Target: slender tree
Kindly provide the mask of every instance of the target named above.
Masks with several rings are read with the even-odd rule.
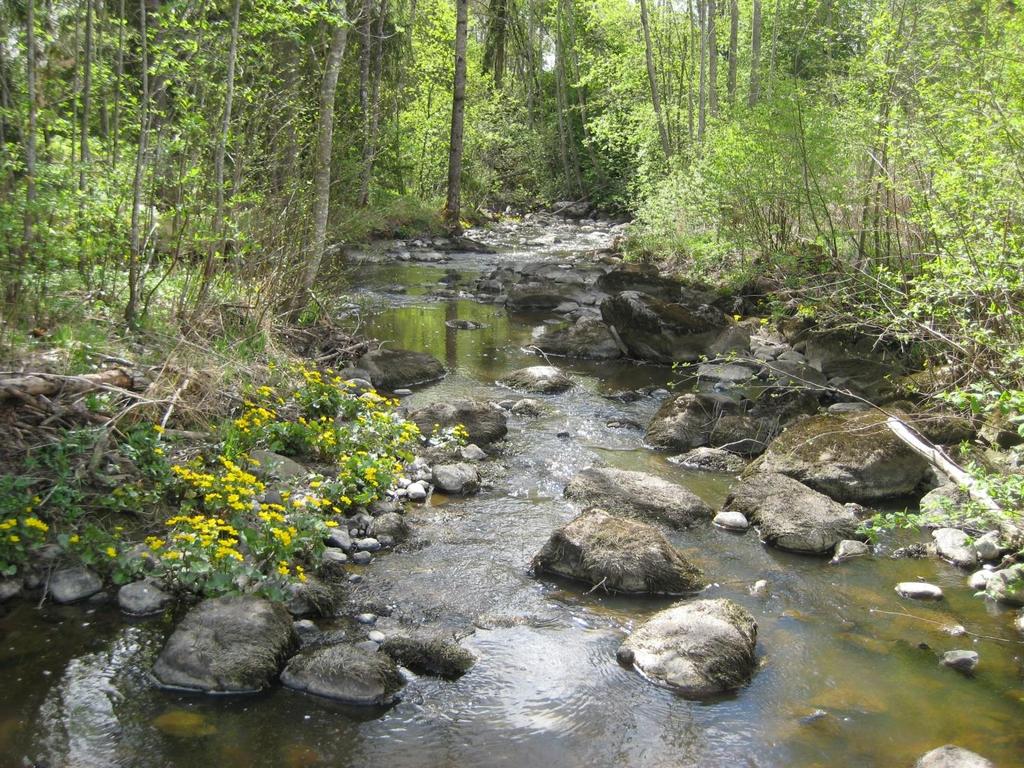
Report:
[[[134,329],[138,326],[141,292],[141,259],[143,244],[141,235],[143,187],[146,165],[150,116],[150,100],[148,43],[147,0],[140,0],[140,72],[141,88],[139,110],[140,131],[137,148],[132,193],[132,206],[130,230],[129,265],[129,296],[125,311],[125,321],[129,328]]]
[[[728,73],[727,84],[728,99],[730,106],[735,103],[736,87],[737,82],[739,11],[738,0],[731,0],[730,7],[730,24]]]
[[[225,158],[230,130],[234,93],[240,17],[240,0],[234,0],[232,10],[230,38],[227,65],[224,105],[214,158],[215,192],[215,202],[210,235],[201,283],[196,302],[197,309],[205,300],[216,269],[216,256],[225,254],[227,239],[224,223],[225,193]]]
[[[319,112],[314,182],[313,225],[312,242],[304,264],[298,294],[293,301],[293,313],[297,314],[307,306],[321,264],[326,243],[326,236],[330,197],[331,173],[331,161],[333,150],[334,109],[339,75],[348,35],[348,22],[342,18],[340,8],[332,20],[332,33],[319,95]]]
[[[92,71],[93,47],[93,7],[92,0],[86,0],[85,7],[85,33],[83,71],[82,104],[80,135],[80,151],[79,192],[85,192],[87,188],[87,170],[91,159],[89,143],[89,135],[91,111]]]
[[[718,55],[716,21],[717,10],[716,5],[716,0],[707,0],[707,28],[709,59],[708,70],[708,95],[709,109],[712,116],[718,115]]]
[[[659,93],[657,75],[653,55],[649,20],[646,0],[640,0],[640,6],[641,22],[644,34],[646,66],[653,107],[663,151],[666,158],[671,157],[672,151],[666,126],[663,118]]]
[[[753,0],[751,35],[751,61],[748,100],[748,106],[752,107],[756,105],[759,99],[760,83],[761,44],[762,24],[762,7],[761,0]]]
[[[463,149],[466,72],[466,58],[468,15],[468,0],[456,0],[455,63],[453,89],[451,128],[449,147],[447,198],[444,215],[448,228],[454,232],[461,232],[460,216],[461,210],[461,172]]]

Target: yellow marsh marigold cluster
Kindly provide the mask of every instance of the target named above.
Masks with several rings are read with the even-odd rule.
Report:
[[[25,561],[32,549],[42,544],[50,526],[33,514],[34,506],[25,506],[20,516],[11,516],[0,521],[0,576],[12,576]],[[33,503],[38,503],[38,499],[33,499]]]

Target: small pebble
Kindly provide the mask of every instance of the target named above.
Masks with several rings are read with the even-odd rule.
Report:
[[[368,639],[376,643],[383,643],[387,636],[382,632],[378,630],[373,630],[368,633]]]
[[[352,561],[358,565],[367,565],[372,561],[373,557],[371,553],[367,551],[357,551],[352,556]]]
[[[756,581],[750,588],[750,594],[757,596],[766,594],[768,589],[768,581],[763,579]]]
[[[371,626],[376,623],[377,617],[374,613],[362,613],[355,616],[355,618],[358,623]]]
[[[969,650],[953,650],[944,653],[940,663],[944,666],[949,667],[968,676],[972,675],[978,664],[979,660],[979,653]]]
[[[364,579],[361,574],[350,574],[348,578],[348,582],[355,584],[361,583]]]
[[[400,397],[408,396],[413,394],[412,390],[405,388],[393,390],[393,394]]]

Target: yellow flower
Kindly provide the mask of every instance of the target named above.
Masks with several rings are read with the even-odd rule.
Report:
[[[281,561],[278,566],[277,570],[280,575],[287,576],[290,574],[290,570],[286,561]]]
[[[36,529],[44,533],[49,530],[49,526],[38,518],[34,517],[29,517],[22,521],[23,525],[27,527]]]
[[[69,537],[68,542],[71,544],[78,544],[80,541],[80,537],[78,534],[74,534]]]
[[[105,551],[105,552],[109,558],[113,559],[117,557],[117,550],[112,546],[108,546]]]
[[[154,454],[158,456],[163,456],[164,455],[164,451],[162,448],[158,447],[153,450]]]
[[[8,541],[12,543],[19,543],[21,539],[20,538],[17,534],[12,534],[8,536]]]
[[[158,434],[162,434],[166,431],[164,427],[162,425],[158,424],[154,424],[153,427],[154,431]]]

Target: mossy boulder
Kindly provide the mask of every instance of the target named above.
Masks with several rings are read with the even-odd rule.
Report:
[[[388,636],[380,646],[380,652],[389,656],[397,663],[418,674],[435,676],[451,680],[462,676],[475,664],[476,658],[472,653],[455,642],[441,637],[397,634]]]
[[[580,472],[572,478],[565,490],[566,498],[580,502],[588,507],[598,507],[612,514],[664,524],[674,528],[685,528],[700,522],[710,520],[713,514],[711,508],[692,492],[683,486],[647,473],[609,468],[590,468]]]
[[[841,502],[869,503],[909,495],[917,491],[930,473],[929,465],[888,429],[885,414],[874,412],[860,414],[812,416],[793,423],[769,445],[764,454],[748,468],[747,473],[766,472],[787,475]]]
[[[757,473],[746,477],[732,489],[726,501],[724,509],[741,513],[750,521],[758,525],[761,538],[767,543],[782,549],[811,554],[828,554],[841,540],[853,538],[859,524],[855,515],[843,505],[787,476],[775,473]]]
[[[367,372],[374,387],[387,391],[444,378],[446,371],[441,362],[428,353],[400,349],[382,348],[368,353],[358,359],[357,366]]]
[[[585,512],[554,532],[548,541],[534,559],[533,566],[536,571],[550,573],[601,587],[609,591],[636,594],[681,594],[700,590],[706,584],[700,569],[685,559],[657,528],[637,521],[615,517],[602,510],[595,509]]]
[[[347,704],[365,706],[386,706],[395,702],[397,692],[402,688],[404,681],[394,661],[387,655],[366,650],[345,644],[313,647],[299,653],[290,660],[281,675],[282,684],[292,689],[335,700]]]
[[[230,596],[205,600],[192,609],[175,629],[166,643],[154,666],[153,673],[158,683],[165,687],[215,693],[240,693],[257,691],[267,686],[277,674],[285,658],[296,644],[291,617],[283,606],[254,596]]]
[[[757,625],[750,613],[743,607],[727,599],[713,599],[679,604],[655,614],[628,637],[620,647],[617,655],[620,662],[634,667],[651,680],[668,686],[685,696],[698,698],[734,690],[750,680],[756,664],[755,653]]]
[[[432,404],[411,412],[408,418],[418,426],[424,435],[430,435],[436,426],[448,428],[462,424],[468,432],[468,441],[479,446],[487,446],[505,437],[507,433],[507,418],[503,411],[487,403],[464,398]]]
[[[611,333],[609,327],[598,318],[581,317],[574,323],[567,323],[545,327],[543,333],[534,340],[534,345],[546,354],[583,359],[615,359],[622,356],[622,352]]]

